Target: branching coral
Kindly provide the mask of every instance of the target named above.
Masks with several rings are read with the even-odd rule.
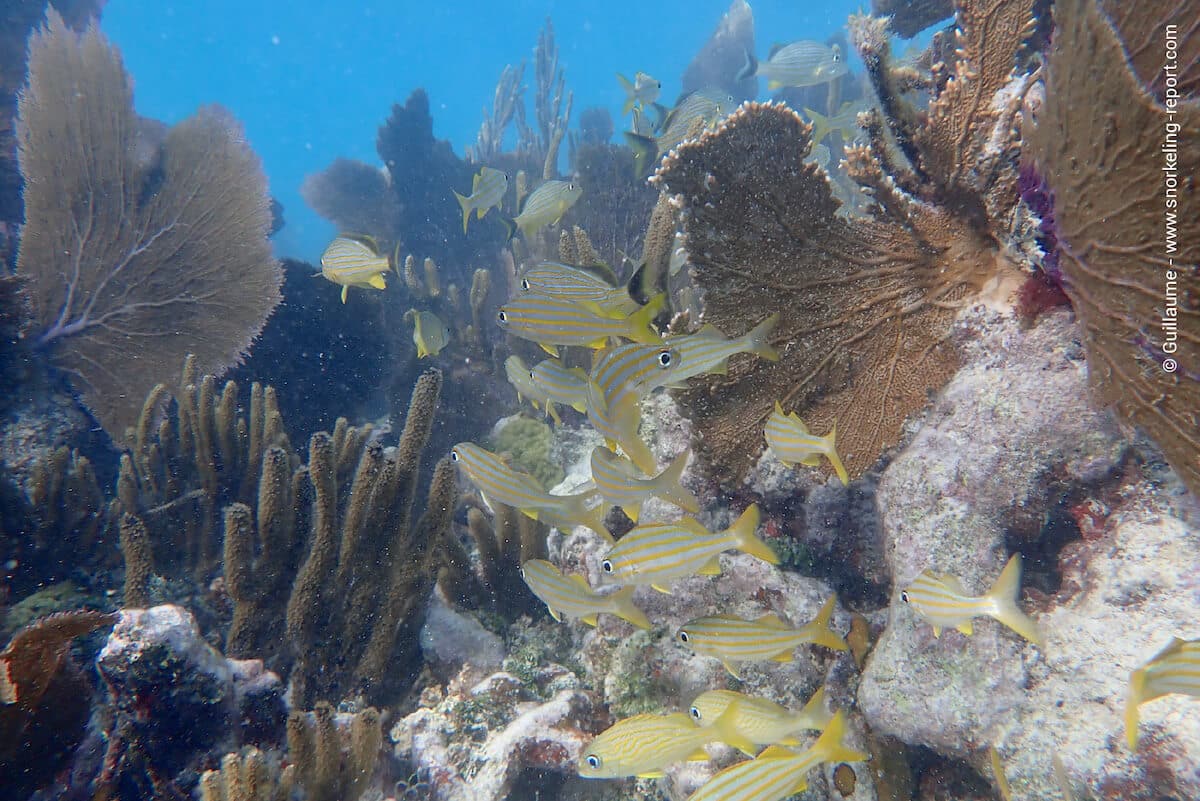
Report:
[[[1046,100],[1030,143],[1039,169],[1052,192],[1059,260],[1065,288],[1084,327],[1090,383],[1098,400],[1150,434],[1194,493],[1200,493],[1200,274],[1200,203],[1194,177],[1200,173],[1200,100],[1182,94],[1167,106],[1156,101],[1141,81],[1156,80],[1157,68],[1146,69],[1146,20],[1170,21],[1175,3],[1143,4],[1124,18],[1133,22],[1134,72],[1129,68],[1119,32],[1089,0],[1064,0],[1056,5],[1054,43],[1046,67]],[[1152,27],[1157,38],[1165,28],[1156,22]],[[1193,90],[1197,72],[1193,61],[1191,72]]]
[[[475,547],[477,565],[473,565],[470,554],[454,536],[448,536],[446,558],[437,582],[449,600],[465,608],[482,608],[513,618],[538,611],[541,603],[532,594],[520,575],[520,567],[526,560],[546,558],[547,527],[510,507],[497,505],[491,522],[481,509],[473,507],[468,510],[467,528]]]
[[[363,163],[339,157],[323,171],[307,176],[301,187],[301,195],[313,210],[333,223],[339,231],[371,234],[386,242],[396,241],[401,233],[395,228],[399,214],[396,196],[390,187],[388,174]]]
[[[157,159],[148,164],[137,158],[137,125],[130,84],[117,52],[93,25],[82,36],[72,33],[52,9],[46,27],[30,38],[29,83],[20,100],[18,127],[19,164],[25,180],[25,220],[17,271],[25,277],[41,346],[47,347],[107,431],[118,439],[137,418],[139,400],[191,350],[203,371],[218,374],[238,362],[278,301],[281,276],[267,240],[271,219],[264,175],[233,120],[218,108],[207,108],[169,130]]]
[[[776,399],[787,409],[796,408],[814,431],[826,432],[837,422],[840,447],[851,475],[861,475],[887,447],[897,443],[904,418],[920,409],[954,371],[958,358],[948,338],[953,317],[987,284],[1008,272],[998,242],[1007,216],[998,212],[1015,204],[1012,123],[1020,98],[996,104],[993,98],[998,75],[1008,76],[1029,18],[1028,3],[1001,3],[986,10],[962,9],[961,60],[925,113],[911,106],[900,93],[916,85],[906,70],[891,70],[882,22],[860,18],[852,27],[903,158],[887,144],[881,116],[871,112],[859,118],[866,123],[869,144],[846,149],[850,174],[876,201],[871,217],[850,224],[835,215],[839,205],[822,169],[803,163],[810,151],[810,127],[785,106],[746,104],[717,130],[683,145],[664,161],[655,179],[681,203],[695,282],[704,293],[704,320],[727,332],[746,331],[772,308],[783,314],[772,340],[784,353],[780,362],[733,361],[728,376],[714,376],[682,394],[714,470],[724,478],[740,476],[761,449],[763,424]],[[985,39],[1002,34],[1010,38],[998,44]]]

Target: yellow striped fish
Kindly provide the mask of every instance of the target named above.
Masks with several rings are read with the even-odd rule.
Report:
[[[579,575],[566,576],[553,564],[545,560],[536,559],[527,561],[521,566],[521,575],[532,592],[547,605],[551,616],[558,622],[564,617],[571,619],[580,619],[588,625],[596,626],[598,613],[610,614],[621,618],[641,629],[650,629],[650,624],[645,615],[631,600],[635,587],[626,587],[614,593],[605,595],[593,591],[584,577]]]
[[[679,482],[690,455],[690,450],[683,452],[661,473],[653,478],[642,478],[640,472],[632,462],[603,447],[593,449],[590,462],[593,481],[601,497],[606,503],[620,507],[634,523],[638,522],[642,504],[648,497],[658,497],[694,514],[699,512],[699,500]]]
[[[615,541],[603,522],[604,509],[600,506],[589,507],[587,502],[594,497],[594,492],[560,496],[547,493],[532,476],[513,469],[501,457],[470,442],[459,442],[451,451],[451,459],[460,466],[466,476],[476,487],[489,505],[502,504],[515,508],[533,519],[553,518],[555,526],[564,521],[590,528],[610,543]]]
[[[848,69],[838,44],[828,45],[815,41],[799,41],[773,48],[766,62],[758,63],[747,51],[745,64],[737,80],[756,75],[767,79],[769,92],[787,86],[801,87],[817,85],[831,81],[846,74]]]
[[[1175,639],[1146,663],[1131,674],[1125,717],[1127,741],[1131,751],[1136,749],[1138,739],[1139,705],[1168,694],[1182,694],[1200,698],[1200,639],[1192,640]]]
[[[727,725],[736,713],[736,703],[710,727],[698,727],[685,712],[661,715],[643,714],[621,720],[592,740],[583,751],[578,766],[579,775],[586,778],[615,778],[631,776],[654,778],[662,777],[665,766],[683,761],[701,761],[709,758],[703,747],[707,743],[721,741],[743,750],[743,746],[753,748],[753,744],[745,742]]]
[[[581,345],[598,349],[606,347],[609,338],[625,337],[636,342],[657,343],[662,339],[649,325],[664,305],[666,297],[659,295],[629,317],[621,319],[604,316],[571,301],[530,293],[518,296],[500,308],[496,318],[500,327],[519,337],[535,342],[553,356],[558,357],[557,345]]]
[[[866,761],[867,755],[849,747],[845,741],[847,732],[845,713],[839,711],[812,747],[800,753],[777,746],[770,747],[755,759],[741,762],[718,773],[689,797],[688,801],[777,801],[807,789],[807,772],[824,763]]]
[[[508,177],[504,171],[484,166],[474,177],[471,196],[465,197],[454,190],[455,196],[463,212],[463,233],[467,233],[471,210],[476,210],[478,219],[482,219],[492,207],[498,207],[507,191]]]
[[[451,339],[451,330],[434,312],[410,310],[409,314],[412,314],[414,329],[412,338],[417,350],[418,359],[430,356],[437,356],[449,343]]]
[[[641,176],[651,159],[666,154],[683,142],[715,127],[717,122],[737,107],[737,101],[724,90],[710,88],[696,91],[687,95],[665,116],[654,135],[633,131],[625,133],[626,142],[635,152],[635,172]]]
[[[742,336],[728,339],[713,325],[706,325],[696,334],[666,337],[665,342],[678,353],[681,363],[671,376],[674,385],[692,377],[710,373],[727,374],[729,357],[739,353],[752,353],[771,361],[779,361],[779,352],[766,341],[780,318],[776,312]]]
[[[589,377],[587,412],[590,424],[604,437],[609,449],[615,451],[619,447],[638,469],[649,476],[658,472],[658,466],[648,447],[639,437],[641,417],[639,401],[655,388],[671,383],[671,373],[681,365],[677,352],[669,346],[661,345],[651,346],[634,344],[619,346],[605,351],[595,362]]]
[[[385,275],[392,267],[388,257],[381,254],[378,244],[371,237],[348,234],[341,234],[332,241],[321,256],[321,275],[331,282],[342,286],[341,301],[346,304],[349,287],[383,289],[387,286]]]
[[[534,366],[529,375],[530,381],[547,400],[547,409],[553,409],[554,402],[567,405],[582,413],[586,411],[587,386],[588,376],[581,368],[567,368],[557,359],[546,359]]]
[[[645,474],[657,473],[658,466],[653,454],[639,435],[641,416],[638,396],[632,393],[626,395],[615,405],[609,406],[603,392],[593,380],[588,383],[587,414],[589,422],[604,439],[607,447],[614,451],[618,448]]]
[[[628,287],[614,287],[602,278],[585,269],[555,262],[543,262],[526,270],[518,283],[523,291],[575,302],[607,316],[623,317],[639,309],[639,304],[630,296]]]
[[[1044,647],[1044,641],[1036,623],[1022,612],[1018,606],[1020,590],[1021,560],[1019,553],[1012,556],[992,587],[982,596],[969,596],[956,577],[927,570],[921,573],[907,589],[901,592],[901,599],[932,624],[934,636],[938,637],[944,628],[955,628],[967,636],[973,633],[972,619],[981,616],[991,617],[1040,647]]]
[[[622,114],[629,114],[635,107],[640,108],[654,103],[657,99],[661,90],[661,82],[644,72],[638,70],[633,81],[618,72],[617,77],[626,93],[626,97],[623,107]]]
[[[810,730],[823,731],[833,716],[825,709],[825,691],[822,686],[811,698],[801,711],[795,712],[766,698],[751,696],[729,690],[713,690],[703,693],[694,700],[689,711],[692,717],[699,725],[704,726],[717,719],[735,701],[739,704],[738,713],[730,725],[740,736],[757,745],[779,744],[793,746],[801,742],[795,737],[798,733]]]
[[[678,633],[678,640],[698,653],[719,659],[732,676],[740,678],[736,667],[745,661],[763,661],[790,662],[795,648],[804,643],[812,643],[840,651],[848,650],[844,639],[829,627],[837,596],[831,596],[825,603],[814,620],[800,628],[792,628],[776,615],[769,613],[755,620],[747,620],[731,615],[720,615],[698,618],[687,623]]]
[[[810,466],[819,465],[821,456],[825,456],[844,485],[849,485],[849,476],[836,451],[836,423],[828,435],[820,437],[811,434],[795,412],[785,415],[777,400],[774,410],[767,422],[765,429],[765,437],[767,444],[782,463],[790,467],[798,463]]]
[[[721,571],[718,555],[727,550],[736,549],[773,564],[780,562],[774,551],[756,535],[761,515],[758,506],[752,503],[734,524],[720,533],[712,533],[691,517],[674,522],[648,524],[636,527],[621,538],[601,563],[602,579],[609,584],[649,585],[658,591],[666,593],[665,585],[675,579],[697,575],[719,575]]]
[[[524,237],[528,237],[545,225],[557,223],[565,213],[581,196],[582,190],[579,185],[569,181],[549,180],[538,187],[528,196],[520,214],[512,221]]]
[[[538,385],[532,380],[530,368],[519,355],[511,355],[506,359],[505,364],[506,377],[517,393],[519,402],[529,401],[536,411],[542,409],[548,398]],[[545,407],[556,423],[561,423],[561,419],[548,403]]]

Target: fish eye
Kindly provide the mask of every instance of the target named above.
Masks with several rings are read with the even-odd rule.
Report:
[[[611,574],[613,571],[613,566],[611,561],[606,559],[601,563],[601,567],[604,572]]]
[[[906,603],[910,602],[909,601],[908,591],[902,591],[901,594],[901,600]]]
[[[507,323],[508,319],[507,313],[502,310],[497,313],[497,318],[500,323]]]
[[[598,769],[601,764],[601,759],[597,756],[593,754],[589,754],[585,759],[588,766],[593,769]]]
[[[576,184],[572,182],[568,184],[568,189],[572,191],[576,189]]]
[[[690,640],[688,632],[684,630],[681,630],[678,635],[681,642],[687,644]]]
[[[693,706],[689,710],[692,718],[697,721],[701,720],[702,716],[701,712],[697,706]]]
[[[460,457],[457,450],[452,450],[450,454],[452,461],[456,462],[460,461]]]
[[[531,370],[529,373],[529,378],[530,376],[531,380],[535,380],[535,375],[534,371]]]
[[[671,366],[673,360],[671,352],[668,350],[662,350],[658,356],[658,361],[661,367],[665,368]]]
[[[528,291],[531,289],[531,285],[528,279],[523,278],[521,282],[521,286],[523,290]]]

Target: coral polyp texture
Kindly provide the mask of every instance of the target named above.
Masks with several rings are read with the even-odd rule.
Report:
[[[959,61],[951,78],[926,82],[910,68],[892,68],[884,20],[852,17],[851,28],[887,117],[871,111],[859,116],[869,143],[846,148],[847,171],[875,200],[869,216],[850,223],[841,218],[825,171],[804,161],[811,149],[811,127],[786,105],[744,104],[717,129],[679,147],[664,159],[655,179],[681,205],[693,279],[704,295],[703,321],[727,332],[748,330],[769,311],[778,310],[782,318],[770,341],[783,352],[779,362],[732,361],[727,376],[711,376],[679,396],[701,435],[702,450],[722,478],[739,478],[763,448],[762,427],[776,400],[788,411],[798,410],[815,432],[826,433],[837,423],[839,447],[851,476],[859,476],[900,438],[901,427],[954,372],[959,359],[949,337],[952,320],[986,288],[1004,285],[1015,271],[1000,252],[1014,202],[1016,137],[1011,125],[1030,79],[1020,76],[1007,86],[1030,15],[1027,3],[1010,3],[988,15],[960,8]],[[927,111],[921,111],[902,95],[919,87],[935,93]]]
[[[239,361],[279,300],[282,276],[267,240],[271,218],[265,178],[238,125],[220,107],[207,107],[170,129],[160,148],[144,159],[130,81],[118,54],[94,25],[76,35],[51,8],[45,27],[30,37],[29,82],[20,99],[17,127],[18,160],[25,183],[25,222],[17,264],[31,302],[37,345],[48,350],[105,429],[118,440],[137,419],[141,399],[193,351],[203,372],[218,374]]]
[[[1200,170],[1200,102],[1182,92],[1164,106],[1141,81],[1159,81],[1157,67],[1145,67],[1145,57],[1128,65],[1120,31],[1093,3],[1070,0],[1056,5],[1056,34],[1046,67],[1046,102],[1030,140],[1034,159],[1054,197],[1054,218],[1063,283],[1083,326],[1091,389],[1099,403],[1113,407],[1122,418],[1144,429],[1162,448],[1167,459],[1193,492],[1200,494],[1200,270],[1200,203],[1194,181]],[[1145,42],[1145,18],[1167,21],[1175,4],[1139,5],[1130,48]],[[1183,90],[1197,85],[1195,62],[1182,79]]]

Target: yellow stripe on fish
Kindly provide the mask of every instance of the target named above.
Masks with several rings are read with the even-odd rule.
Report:
[[[718,773],[689,797],[688,801],[777,801],[807,789],[807,772],[821,764],[837,762],[858,762],[867,760],[867,755],[849,747],[846,743],[847,730],[845,712],[838,712],[812,747],[801,753],[776,746],[767,749],[755,759],[739,763]]]
[[[476,210],[478,219],[482,219],[492,207],[498,207],[507,191],[508,177],[504,171],[484,166],[474,178],[471,195],[466,197],[454,191],[455,196],[463,212],[463,233],[467,233],[471,211]]]
[[[1125,717],[1127,741],[1131,750],[1136,750],[1138,738],[1139,706],[1154,699],[1170,694],[1181,694],[1200,699],[1200,639],[1191,640],[1175,639],[1147,662],[1131,674]]]
[[[636,527],[620,539],[601,562],[602,578],[606,583],[648,585],[662,592],[670,581],[698,574],[720,575],[718,555],[727,550],[736,549],[773,564],[780,562],[774,551],[756,535],[760,517],[758,506],[752,503],[733,525],[718,534],[710,532],[694,519],[687,518],[674,522],[649,524]]]
[[[611,406],[628,395],[633,395],[638,401],[655,389],[673,382],[676,372],[685,367],[678,350],[671,343],[654,343],[646,344],[629,344],[610,348],[598,356],[588,377],[603,394],[607,406]]]
[[[567,405],[582,413],[586,412],[587,388],[588,375],[580,368],[567,368],[557,359],[546,359],[534,366],[529,375],[530,380],[550,402]]]
[[[782,463],[790,467],[798,463],[813,466],[819,465],[821,455],[827,458],[841,482],[847,486],[849,482],[849,476],[836,450],[836,423],[828,435],[820,437],[811,434],[795,412],[785,415],[777,400],[774,410],[768,419],[764,432],[767,444]]]
[[[505,362],[506,377],[517,393],[519,402],[529,401],[534,408],[538,410],[544,407],[554,420],[556,424],[561,422],[546,393],[532,380],[530,368],[519,355],[510,355]]]
[[[822,607],[816,618],[808,624],[799,628],[792,628],[775,614],[766,614],[755,620],[747,620],[731,615],[718,615],[698,618],[689,622],[678,631],[678,640],[698,653],[719,659],[732,676],[740,678],[736,667],[743,662],[768,660],[782,662],[792,661],[794,649],[803,643],[812,643],[840,651],[848,650],[844,639],[830,628],[836,596],[831,596]]]
[[[582,190],[579,185],[569,181],[550,180],[537,187],[528,197],[520,213],[513,221],[522,234],[526,238],[545,225],[557,223],[563,215],[581,196]]]
[[[609,316],[623,317],[639,309],[639,304],[630,295],[627,287],[615,287],[586,269],[554,262],[543,262],[528,269],[522,274],[519,284],[523,291],[566,300],[585,305],[590,305],[594,311]]]
[[[587,778],[616,778],[630,776],[649,778],[661,777],[666,766],[683,761],[697,761],[709,759],[702,747],[707,743],[721,741],[743,750],[754,745],[744,741],[734,733],[728,723],[736,714],[736,703],[710,727],[698,727],[686,713],[638,715],[621,720],[592,740],[584,749],[578,765],[578,775]]]
[[[799,41],[773,49],[766,62],[756,63],[747,52],[747,63],[739,75],[739,80],[754,75],[768,79],[768,92],[787,86],[801,87],[817,85],[831,81],[846,74],[848,69],[838,44],[828,45],[815,41]]]
[[[614,406],[609,406],[603,392],[595,382],[588,381],[587,415],[589,422],[602,437],[610,450],[620,449],[643,473],[650,474],[657,472],[657,463],[652,453],[639,435],[641,417],[638,395],[628,392]]]
[[[386,289],[386,274],[392,267],[389,258],[381,253],[377,244],[371,237],[349,234],[341,234],[332,241],[321,256],[321,276],[342,287],[341,302],[346,303],[349,287],[381,289]]]
[[[907,589],[901,592],[901,599],[919,615],[931,623],[935,638],[946,628],[955,628],[967,636],[973,633],[972,619],[985,615],[993,618],[1043,649],[1044,641],[1036,623],[1018,608],[1020,589],[1021,561],[1019,554],[1014,553],[990,590],[982,596],[968,596],[957,578],[927,570],[921,573]]]
[[[625,587],[614,593],[602,594],[593,591],[584,578],[578,575],[565,575],[554,565],[547,560],[527,560],[521,567],[521,575],[532,592],[547,605],[550,613],[555,620],[561,621],[562,617],[581,620],[588,625],[596,626],[598,613],[613,614],[642,629],[650,629],[650,624],[645,615],[631,600],[635,587]]]
[[[766,698],[750,696],[732,690],[713,690],[703,693],[694,700],[689,710],[693,719],[701,726],[708,725],[722,715],[733,701],[738,703],[738,714],[730,723],[734,730],[748,741],[758,745],[799,745],[797,734],[804,731],[825,729],[833,716],[825,709],[825,691],[822,686],[810,699],[801,712],[796,712]]]
[[[665,342],[678,353],[681,363],[671,376],[673,384],[677,384],[689,378],[710,373],[726,374],[730,357],[739,353],[753,353],[770,361],[779,361],[779,352],[766,341],[780,318],[776,312],[741,337],[727,338],[714,326],[706,325],[696,334],[666,337]]]
[[[451,459],[461,467],[468,480],[475,485],[489,505],[497,503],[515,508],[535,520],[544,517],[590,528],[607,541],[613,543],[613,538],[603,522],[603,507],[588,507],[588,501],[595,497],[593,492],[561,496],[547,493],[532,476],[515,470],[500,457],[470,442],[459,442],[451,451]]]
[[[599,349],[606,347],[609,338],[625,337],[636,342],[657,343],[662,339],[649,325],[662,307],[666,298],[659,296],[627,318],[620,319],[604,316],[573,302],[532,293],[520,295],[501,307],[497,315],[498,325],[516,336],[536,342],[554,357],[558,355],[556,345],[584,345]]]
[[[650,497],[658,497],[694,514],[699,512],[699,500],[679,482],[690,455],[690,450],[682,453],[661,473],[653,478],[642,478],[639,470],[632,462],[603,447],[593,449],[590,462],[593,481],[601,497],[606,503],[619,506],[634,523],[638,523],[642,503]]]

